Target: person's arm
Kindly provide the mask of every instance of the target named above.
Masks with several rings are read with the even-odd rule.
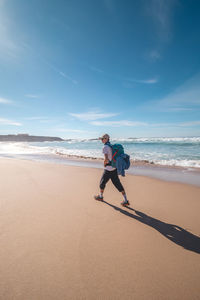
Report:
[[[105,166],[109,163],[108,154],[104,154],[104,166]]]

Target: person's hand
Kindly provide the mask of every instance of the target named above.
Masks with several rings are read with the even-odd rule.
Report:
[[[107,160],[106,158],[104,161],[104,166],[106,166],[109,162],[108,158]]]

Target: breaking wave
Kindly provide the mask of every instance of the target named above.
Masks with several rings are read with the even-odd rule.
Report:
[[[124,144],[125,152],[128,153],[133,161],[141,161],[168,166],[179,166],[188,168],[193,167],[200,168],[200,137],[180,137],[168,138],[138,138],[118,139],[112,140],[112,143],[119,143]],[[83,158],[103,158],[102,149],[102,144],[99,140],[91,139],[83,139],[81,140],[70,140],[59,142],[43,142],[39,143],[17,142],[0,142],[0,156],[10,156],[15,157],[19,155],[38,155],[42,156],[49,155],[66,157],[69,156],[73,156]]]

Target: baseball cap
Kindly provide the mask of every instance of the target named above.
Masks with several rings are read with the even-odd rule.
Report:
[[[100,137],[98,138],[101,140],[105,138],[108,139],[110,139],[110,136],[107,134],[105,134]]]

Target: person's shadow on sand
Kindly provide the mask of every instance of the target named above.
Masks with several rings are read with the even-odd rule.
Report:
[[[193,251],[194,252],[200,254],[200,237],[197,236],[187,231],[179,226],[173,224],[169,224],[161,221],[157,219],[151,217],[141,212],[129,207],[127,207],[127,209],[134,212],[135,214],[131,213],[128,211],[120,208],[105,201],[102,202],[106,204],[123,214],[149,226],[150,226],[155,229],[168,239],[187,250]]]

